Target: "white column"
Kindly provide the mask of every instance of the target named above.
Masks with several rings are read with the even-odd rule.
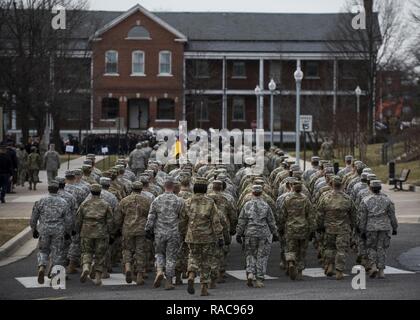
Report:
[[[226,85],[226,57],[223,57],[222,68],[222,88],[223,92],[222,105],[222,129],[226,129],[227,127],[227,104]]]
[[[16,130],[17,126],[16,125],[16,118],[17,120],[16,110],[12,110],[12,119],[11,128],[12,130]]]
[[[261,129],[264,129],[264,96],[262,95],[260,96],[259,111],[259,126],[257,126]],[[259,66],[259,85],[261,90],[264,91],[265,86],[264,83],[264,59],[260,59]]]

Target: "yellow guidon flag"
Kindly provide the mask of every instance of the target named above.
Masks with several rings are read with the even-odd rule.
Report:
[[[178,139],[177,138],[175,145],[175,157],[177,157],[177,156],[182,154],[182,145],[180,140]]]

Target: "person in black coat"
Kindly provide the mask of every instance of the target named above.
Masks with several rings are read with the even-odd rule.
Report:
[[[13,162],[9,154],[8,155],[7,147],[3,144],[1,144],[0,147],[0,199],[1,203],[5,203],[5,196],[13,175]]]

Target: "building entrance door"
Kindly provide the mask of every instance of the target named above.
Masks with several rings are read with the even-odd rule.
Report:
[[[129,129],[139,129],[144,130],[148,129],[149,106],[149,99],[129,99],[128,102]]]

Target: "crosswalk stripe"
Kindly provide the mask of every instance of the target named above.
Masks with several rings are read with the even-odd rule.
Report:
[[[20,283],[27,289],[34,288],[46,288],[50,287],[51,280],[46,277],[43,285],[38,284],[37,277],[17,277],[16,280]],[[130,284],[126,283],[124,274],[112,273],[114,274],[110,274],[110,278],[106,279],[102,279],[103,286],[114,286],[137,285],[134,281]],[[308,268],[303,271],[303,275],[307,277],[316,278],[325,278],[324,270],[321,268]],[[385,275],[411,274],[415,274],[415,272],[409,271],[387,266],[385,270]],[[246,281],[246,270],[229,270],[225,272],[232,277],[239,280]],[[145,288],[151,285],[153,281],[153,275],[146,281]],[[278,279],[278,277],[266,275],[264,280],[274,280]],[[200,283],[200,277],[195,277],[195,283]],[[183,283],[186,284],[188,279],[183,279]],[[349,276],[347,273],[345,276]]]

